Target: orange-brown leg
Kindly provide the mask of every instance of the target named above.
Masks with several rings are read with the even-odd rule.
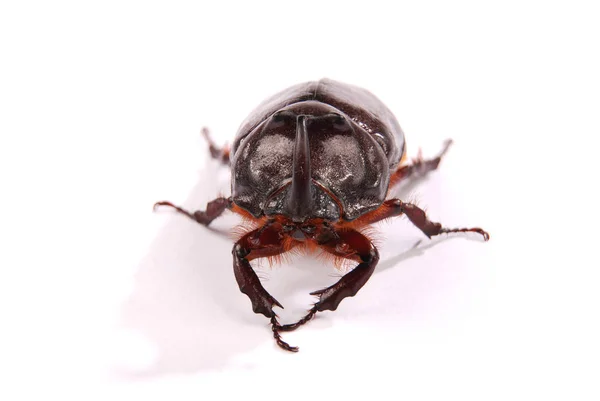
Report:
[[[407,165],[401,166],[390,176],[390,186],[391,187],[412,176],[423,176],[432,171],[438,168],[438,166],[442,158],[448,150],[453,141],[449,139],[444,142],[443,149],[435,158],[426,160],[423,159],[420,150],[417,158],[413,159],[412,163]]]
[[[216,218],[220,216],[226,209],[231,209],[233,205],[231,198],[220,197],[208,203],[207,206],[206,211],[197,211],[191,212],[186,210],[167,201],[162,201],[155,203],[153,207],[155,211],[160,206],[165,206],[173,208],[179,213],[183,214],[202,225],[207,226]]]
[[[282,228],[281,224],[274,222],[267,222],[264,226],[245,234],[234,246],[232,252],[234,260],[233,264],[235,277],[238,283],[241,292],[248,296],[252,304],[252,308],[255,313],[261,314],[270,319],[274,338],[279,346],[285,350],[297,353],[298,348],[291,346],[282,339],[279,332],[281,327],[273,310],[273,306],[284,307],[264,289],[256,273],[252,268],[249,262],[254,259],[279,255],[289,250],[285,248],[281,234]]]
[[[209,150],[212,158],[219,160],[224,164],[229,165],[230,161],[230,150],[228,146],[225,146],[222,148],[217,147],[210,135],[208,128],[204,127],[201,132],[203,136],[207,142],[209,146]]]
[[[352,230],[336,231],[334,230],[328,241],[319,244],[320,247],[327,252],[339,257],[350,259],[359,262],[356,267],[345,275],[336,283],[324,289],[312,292],[311,295],[315,295],[319,297],[319,301],[311,308],[305,316],[296,323],[279,326],[279,331],[292,331],[311,320],[317,312],[328,310],[334,311],[344,298],[354,296],[365,284],[371,276],[379,260],[379,254],[376,248],[369,239],[357,231]]]
[[[371,224],[392,217],[406,215],[412,223],[424,233],[428,238],[444,233],[470,232],[474,232],[482,235],[485,241],[489,240],[490,236],[487,232],[480,228],[457,228],[451,229],[443,227],[440,223],[430,221],[427,217],[425,211],[413,204],[404,202],[399,199],[391,199],[386,201],[377,209],[361,217],[360,224],[365,225]]]

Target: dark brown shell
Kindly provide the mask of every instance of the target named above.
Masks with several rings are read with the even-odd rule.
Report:
[[[405,148],[404,135],[394,115],[379,99],[364,89],[327,79],[300,84],[287,89],[266,100],[253,111],[241,125],[232,148],[232,201],[256,217],[282,215],[297,221],[320,217],[331,221],[352,220],[382,204],[387,193],[390,175],[399,163]]]

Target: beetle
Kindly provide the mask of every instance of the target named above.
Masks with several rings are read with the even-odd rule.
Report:
[[[404,133],[392,112],[376,97],[365,89],[328,79],[294,85],[265,100],[242,123],[230,149],[217,147],[205,128],[202,132],[208,143],[211,156],[231,166],[231,196],[217,198],[207,204],[206,210],[188,211],[167,201],[157,202],[153,207],[168,206],[206,227],[226,210],[239,214],[253,227],[236,240],[232,250],[234,275],[241,291],[249,297],[253,311],[270,319],[273,335],[279,347],[295,353],[299,348],[291,346],[282,339],[281,332],[294,330],[312,319],[319,311],[335,311],[344,298],[354,296],[370,278],[379,260],[379,252],[364,230],[372,224],[388,218],[404,215],[429,238],[445,233],[479,233],[486,242],[490,235],[481,228],[446,228],[439,223],[430,221],[423,210],[416,205],[388,196],[392,187],[412,176],[422,176],[437,168],[451,141],[447,141],[437,157],[426,160],[421,157],[407,163]],[[334,284],[311,293],[319,299],[301,320],[291,324],[280,324],[273,307],[283,307],[262,285],[250,262],[258,258],[274,258],[291,250],[320,251],[339,260],[352,260],[358,264]]]

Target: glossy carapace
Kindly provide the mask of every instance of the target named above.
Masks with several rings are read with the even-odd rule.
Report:
[[[242,125],[232,147],[232,197],[234,202],[251,213],[254,217],[284,215],[295,221],[318,217],[333,221],[340,219],[351,220],[380,206],[384,200],[388,190],[390,174],[398,165],[404,150],[404,135],[394,115],[374,96],[365,90],[330,80],[323,80],[294,86],[272,97],[259,106]]]
[[[489,234],[480,228],[447,228],[428,219],[424,211],[414,204],[388,197],[391,187],[416,175],[421,176],[437,168],[449,145],[449,140],[437,157],[427,160],[418,157],[410,163],[404,163],[405,143],[404,135],[394,115],[379,99],[364,89],[327,79],[294,86],[275,95],[258,106],[241,125],[231,149],[217,147],[204,129],[211,155],[230,165],[232,174],[231,197],[219,197],[208,203],[206,210],[190,212],[167,201],[157,202],[154,206],[168,206],[206,226],[228,209],[243,216],[250,227],[237,241],[232,249],[234,273],[241,291],[249,297],[254,311],[270,319],[274,338],[280,347],[289,351],[298,351],[281,339],[281,332],[293,330],[307,322],[319,311],[335,310],[344,298],[355,295],[371,276],[379,260],[379,253],[363,229],[386,218],[404,215],[429,238],[443,233],[470,232],[478,233],[487,241]],[[315,251],[329,254],[335,258],[355,261],[358,265],[332,286],[310,293],[319,299],[301,320],[291,324],[280,324],[273,309],[282,305],[265,290],[250,264],[253,259],[274,257],[293,250]]]

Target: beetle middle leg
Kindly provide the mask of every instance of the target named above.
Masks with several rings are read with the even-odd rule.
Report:
[[[473,228],[449,228],[443,227],[440,223],[429,220],[424,210],[423,210],[416,205],[411,203],[406,203],[398,199],[391,199],[386,201],[376,210],[361,217],[360,223],[363,225],[371,224],[392,217],[406,215],[411,222],[425,234],[428,238],[445,233],[474,232],[482,235],[486,242],[490,237],[488,233],[482,229],[477,227]]]
[[[155,211],[159,206],[167,206],[175,209],[179,213],[183,214],[202,225],[207,226],[215,219],[221,215],[226,209],[231,209],[232,205],[232,200],[229,198],[219,197],[207,204],[206,212],[200,210],[192,212],[186,210],[167,201],[162,201],[155,203],[153,207]]]
[[[338,257],[354,260],[360,263],[356,267],[345,275],[336,283],[324,289],[312,292],[311,295],[315,295],[319,297],[319,301],[313,306],[305,316],[296,323],[280,326],[280,331],[291,331],[308,322],[319,311],[331,310],[332,311],[336,310],[340,303],[344,298],[353,296],[364,286],[371,276],[379,260],[379,254],[376,248],[369,239],[357,231],[351,230],[337,231],[335,236],[326,242],[318,244],[322,249]]]
[[[398,168],[390,177],[390,187],[391,187],[412,176],[423,176],[432,171],[437,169],[442,158],[448,150],[452,142],[451,138],[444,142],[444,145],[440,153],[435,158],[424,160],[421,155],[421,150],[411,164],[405,165]]]

